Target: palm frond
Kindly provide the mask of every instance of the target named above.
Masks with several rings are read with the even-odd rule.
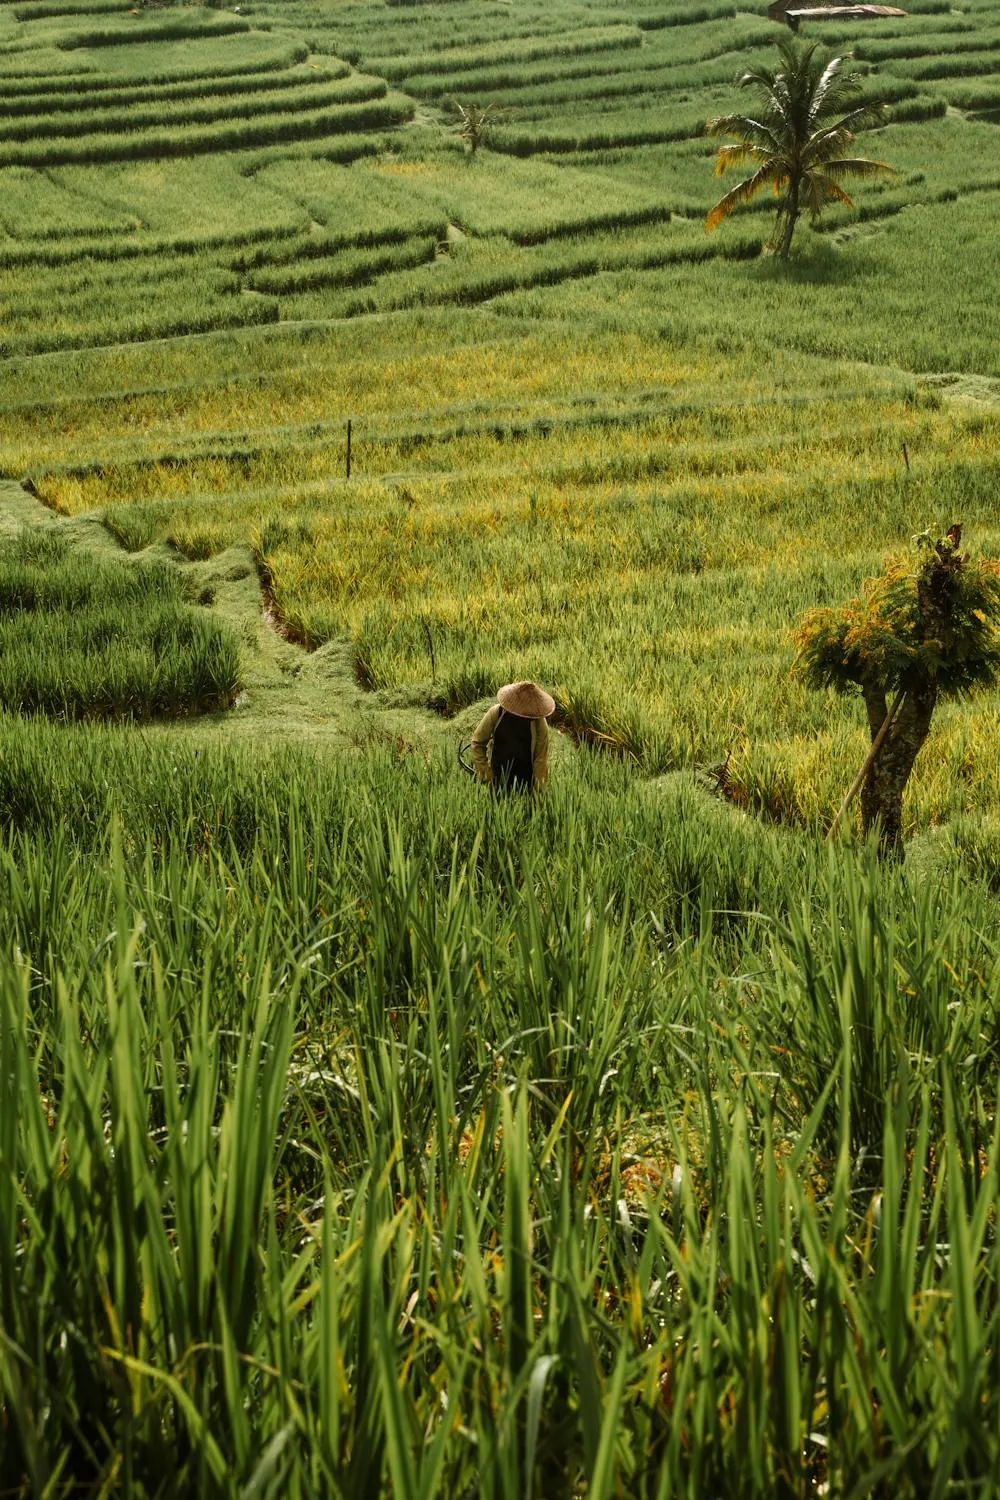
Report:
[[[885,162],[860,158],[830,160],[824,163],[826,173],[862,180],[871,180],[882,175],[896,175],[896,169]]]
[[[729,115],[714,117],[706,122],[706,132],[712,136],[723,135],[731,135],[741,140],[756,140],[761,137],[771,146],[776,144],[772,131],[764,120],[741,113],[734,113]]]
[[[885,102],[867,100],[842,117],[835,128],[847,130],[853,134],[885,124]]]
[[[821,115],[825,101],[831,89],[838,79],[843,59],[839,57],[835,57],[828,62],[813,92],[809,110],[809,120],[812,125]]]
[[[777,191],[783,182],[776,178],[777,168],[774,162],[766,162],[759,170],[750,177],[737,184],[710,209],[705,219],[705,231],[709,232],[718,226],[739,204],[749,202],[770,182],[774,180]]]
[[[845,156],[854,142],[858,130],[852,127],[857,126],[856,111],[855,114],[816,131],[810,136],[802,151],[802,158],[804,162],[818,165],[825,161]]]
[[[762,68],[751,68],[741,75],[737,81],[738,86],[744,88],[756,86],[769,93],[774,86],[775,78],[775,71]]]
[[[768,156],[762,148],[743,142],[737,144],[721,146],[717,151],[714,169],[715,176],[722,177],[729,170],[750,164],[758,164]]]
[[[740,144],[775,154],[782,153],[783,145],[775,133],[765,122],[746,115],[733,114],[728,116],[718,117],[707,122],[706,130],[711,136],[728,135],[733,136]]]
[[[808,70],[818,46],[818,42],[799,43],[794,36],[786,36],[776,44],[783,66],[781,70],[785,75],[804,69]]]
[[[806,209],[816,218],[829,203],[852,205],[839,177],[867,179],[892,171],[889,165],[852,156],[856,133],[883,121],[884,105],[864,98],[859,74],[845,68],[842,55],[823,62],[817,57],[817,43],[803,44],[791,35],[778,44],[780,64],[776,69],[747,69],[738,82],[758,94],[754,114],[734,113],[708,120],[706,128],[709,135],[731,137],[731,143],[718,149],[715,161],[715,175],[722,176],[732,168],[752,166],[755,170],[710,208],[705,221],[706,231],[714,228],[740,204],[748,202],[768,183],[777,195],[788,189],[779,209],[774,247],[786,258],[799,212]]]
[[[852,72],[841,72],[829,82],[816,118],[820,120],[829,116],[846,112],[856,107],[864,99],[862,82],[860,76]]]
[[[827,130],[816,133],[807,141],[802,150],[800,158],[805,169],[822,168],[827,161],[851,156],[855,141],[855,135],[850,131],[833,127]]]
[[[852,72],[840,71],[827,81],[813,111],[812,122],[817,124],[836,115],[841,115],[858,107],[863,98],[862,85],[859,76]]]
[[[849,194],[831,177],[819,171],[808,174],[804,184],[804,204],[813,219],[817,218],[825,206],[832,202],[837,202],[847,207],[853,207],[853,201]]]

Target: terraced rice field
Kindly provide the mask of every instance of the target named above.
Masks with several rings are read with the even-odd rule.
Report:
[[[973,550],[999,556],[1000,306],[994,287],[1000,183],[1000,32],[993,0],[914,0],[905,19],[805,25],[805,36],[853,57],[887,122],[860,144],[897,170],[799,233],[787,267],[764,253],[774,204],[763,198],[707,236],[703,216],[720,193],[705,119],[738,106],[737,74],[771,59],[779,27],[733,1],[264,0],[242,8],[102,0],[0,0],[0,521],[19,569],[49,558],[64,591],[114,580],[115,628],[52,610],[52,636],[11,626],[0,717],[0,1079],[19,1107],[0,1109],[0,1494],[43,1496],[675,1496],[988,1496],[997,1475],[998,1177],[1000,702],[996,694],[939,709],[906,800],[907,867],[885,868],[848,836],[828,851],[820,839],[868,744],[860,705],[807,691],[794,671],[793,627],[807,608],[843,601],[916,533],[960,520]],[[460,778],[453,757],[501,679],[541,679],[559,702],[550,791],[531,806],[494,801]],[[156,673],[137,645],[122,689],[126,626],[141,640],[160,590],[178,621],[223,619],[183,638],[174,697],[134,706]],[[52,725],[19,712],[142,718],[231,703],[241,706],[182,726]],[[118,641],[86,682],[64,647],[80,634]],[[459,138],[460,105],[499,110],[474,155]]]

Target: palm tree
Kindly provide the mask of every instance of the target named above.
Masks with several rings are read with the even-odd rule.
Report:
[[[741,76],[740,86],[756,90],[760,105],[754,114],[733,114],[712,119],[706,124],[709,135],[735,136],[737,144],[720,146],[714,170],[719,177],[732,167],[751,165],[755,170],[717,202],[705,218],[706,231],[714,228],[741,203],[747,203],[767,186],[782,196],[772,244],[780,257],[787,259],[796,222],[805,208],[814,220],[830,201],[854,206],[838,179],[849,178],[864,180],[895,170],[884,163],[849,155],[856,134],[883,121],[884,105],[863,100],[858,75],[842,70],[843,58],[834,58],[825,65],[815,56],[817,43],[803,45],[790,37],[778,43],[780,63],[773,71],[759,67]]]
[[[471,155],[475,155],[480,144],[484,143],[491,128],[502,111],[502,107],[493,101],[482,108],[472,103],[464,104],[458,101],[453,101],[453,106],[457,113],[459,122],[459,136],[465,143]]]

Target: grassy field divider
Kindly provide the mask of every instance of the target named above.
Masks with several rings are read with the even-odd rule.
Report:
[[[446,238],[447,223],[443,215],[437,215],[430,209],[406,224],[356,230],[332,231],[302,235],[293,230],[287,238],[274,240],[240,252],[227,262],[231,270],[242,273],[289,267],[313,260],[325,259],[347,249],[373,249],[391,245],[401,245],[408,241],[433,235],[437,245]]]
[[[998,63],[997,52],[1000,48],[1000,38],[997,43],[986,50],[975,52],[959,52],[925,58],[888,61],[885,65],[887,73],[900,73],[920,82],[943,80],[953,78],[980,77],[988,78],[996,74]]]
[[[638,270],[649,270],[673,264],[695,263],[714,258],[737,261],[757,258],[763,250],[759,237],[747,237],[732,237],[723,245],[707,244],[665,245],[651,248],[589,249],[573,247],[554,259],[520,265],[512,264],[480,270],[471,269],[460,278],[439,287],[429,284],[398,290],[391,285],[378,305],[366,300],[345,300],[339,311],[347,317],[392,307],[448,305],[463,306],[477,305],[508,293],[538,286],[550,286],[627,267]]]
[[[301,64],[309,57],[309,47],[304,43],[292,41],[276,46],[272,54],[262,59],[242,59],[227,68],[218,64],[191,64],[161,72],[127,74],[86,71],[75,73],[27,73],[4,78],[4,91],[8,98],[30,93],[42,92],[62,97],[71,92],[117,91],[125,87],[133,88],[141,86],[158,87],[181,81],[193,81],[254,74],[262,76]]]
[[[203,16],[166,16],[146,25],[127,24],[113,28],[106,27],[74,32],[59,39],[58,46],[65,51],[146,44],[158,42],[218,37],[250,32],[253,28],[251,21],[235,16],[221,16],[210,12]]]
[[[714,0],[714,3],[672,6],[664,9],[635,17],[635,24],[645,31],[655,31],[677,26],[683,26],[718,20],[734,20],[738,13],[736,5],[729,0]]]
[[[12,13],[21,22],[81,15],[105,15],[115,12],[129,12],[133,8],[130,0],[27,0],[27,3],[14,3]]]
[[[697,139],[704,134],[705,117],[703,109],[687,109],[683,119],[664,120],[642,123],[633,118],[616,121],[613,113],[606,116],[596,115],[590,124],[567,129],[546,121],[531,126],[500,125],[490,134],[489,149],[521,157],[543,154],[564,154]]]
[[[400,57],[372,58],[371,66],[392,81],[411,80],[425,73],[437,76],[466,72],[477,66],[500,62],[513,65],[537,60],[633,48],[642,45],[642,33],[630,23],[605,27],[583,28],[546,37],[528,37],[507,42],[500,47],[487,45],[471,48],[445,48],[429,55],[409,54]]]
[[[761,414],[846,408],[846,422],[855,403],[862,403],[867,393],[862,389],[841,391],[833,397],[826,391],[799,391],[791,395],[759,396],[735,406],[730,400],[709,398],[664,402],[661,391],[652,388],[633,403],[606,409],[596,401],[579,409],[576,403],[540,416],[512,413],[491,418],[444,413],[440,425],[365,424],[357,430],[365,445],[393,449],[403,458],[431,444],[443,445],[472,437],[488,437],[499,445],[518,444],[568,432],[604,431],[654,423],[663,428],[664,446],[654,448],[652,462],[657,469],[676,442],[669,430],[676,424],[702,419],[710,428],[732,427],[750,412],[758,422]],[[230,464],[234,487],[241,481],[274,484],[273,472],[254,473],[255,467],[288,455],[293,466],[305,456],[343,443],[343,417],[261,429],[209,433],[184,445],[142,454],[123,452],[116,463],[103,459],[55,465],[33,471],[30,482],[45,504],[61,509],[60,482],[95,481],[102,487],[88,497],[88,505],[104,500],[122,520],[130,510],[138,517],[147,505],[157,506],[155,495],[168,474],[187,471],[185,481],[197,488],[200,465]],[[163,497],[162,505],[167,509],[175,502]],[[694,457],[700,446],[689,449]]]
[[[250,226],[240,232],[223,234],[130,237],[124,235],[98,240],[84,236],[23,243],[0,249],[0,267],[10,268],[33,265],[48,267],[69,266],[80,260],[105,264],[148,259],[153,267],[163,255],[199,255],[207,251],[264,244],[271,248],[260,252],[266,256],[270,253],[280,260],[279,246],[283,240],[293,240],[302,233],[296,224],[273,225]],[[251,253],[234,257],[235,261],[251,258]]]
[[[630,209],[607,209],[582,215],[576,219],[537,225],[521,229],[514,227],[507,231],[507,236],[513,243],[528,246],[587,233],[638,227],[643,225],[669,222],[673,216],[671,206],[664,204],[650,204]]]
[[[289,92],[258,90],[233,96],[206,94],[180,102],[168,101],[111,110],[82,110],[70,123],[60,114],[36,116],[20,119],[5,128],[5,139],[14,142],[65,136],[68,124],[75,125],[82,135],[96,136],[102,133],[141,130],[155,126],[163,128],[187,125],[208,125],[220,120],[257,121],[273,114],[288,114],[297,110],[316,112],[338,105],[352,105],[385,98],[388,89],[383,80],[352,74],[345,80],[309,84]]]
[[[102,109],[116,109],[146,103],[164,104],[172,101],[201,98],[206,95],[227,96],[243,94],[263,95],[348,78],[351,74],[350,66],[335,59],[325,59],[320,78],[290,68],[270,76],[255,72],[243,73],[154,85],[124,86],[119,79],[110,81],[95,75],[93,89],[87,92],[71,91],[16,94],[0,101],[0,118],[14,118],[25,115],[43,115],[64,112],[79,113],[92,108],[94,98]]]
[[[981,53],[995,50],[1000,44],[1000,37],[984,35],[983,31],[956,17],[951,28],[917,33],[911,36],[859,40],[854,49],[854,55],[858,61],[879,62],[894,60],[912,60],[937,57],[943,54],[950,56],[967,52]]]
[[[272,296],[288,296],[320,288],[354,287],[367,285],[381,275],[430,263],[437,254],[441,236],[436,233],[429,236],[403,236],[385,246],[336,251],[324,264],[310,257],[311,263],[303,266],[294,264],[284,267],[253,272],[247,279],[247,285],[255,291]]]
[[[413,101],[394,94],[379,100],[303,113],[277,114],[261,120],[257,115],[234,124],[229,120],[186,130],[151,130],[134,135],[126,133],[97,134],[75,138],[63,136],[50,141],[0,147],[0,166],[21,165],[40,167],[58,165],[143,160],[225,150],[242,150],[284,142],[343,136],[342,159],[349,160],[363,152],[352,145],[359,131],[373,131],[400,125],[413,117]]]

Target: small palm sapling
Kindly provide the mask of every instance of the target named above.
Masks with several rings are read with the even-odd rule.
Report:
[[[472,103],[464,104],[456,101],[454,107],[458,115],[459,127],[458,133],[471,155],[475,155],[479,146],[485,143],[490,130],[501,112],[500,106],[492,102],[481,108]]]

